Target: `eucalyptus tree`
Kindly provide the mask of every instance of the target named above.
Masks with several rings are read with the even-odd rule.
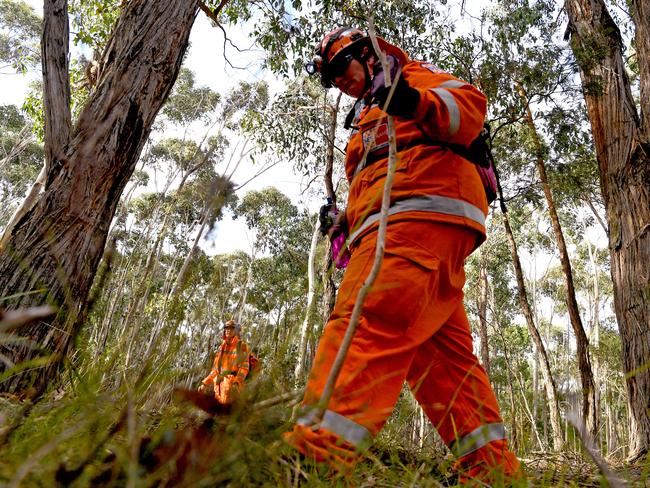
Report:
[[[632,22],[616,24],[603,0],[565,0],[564,4],[570,21],[565,35],[569,39],[581,75],[584,95],[592,128],[600,174],[600,182],[607,212],[612,278],[614,282],[615,309],[622,342],[622,357],[626,379],[630,416],[630,458],[637,459],[648,453],[650,446],[650,330],[650,306],[648,298],[648,263],[650,259],[650,144],[650,14],[648,2],[641,0],[631,0],[628,4]],[[623,52],[623,40],[620,29],[625,26],[633,29],[634,51],[631,65]],[[628,70],[638,75],[638,86],[630,77]],[[637,85],[639,92],[638,98],[633,94]]]
[[[0,195],[0,199],[3,203],[0,221],[4,228],[0,236],[0,249],[2,248],[15,224],[24,214],[25,205],[16,205],[14,200],[27,190],[28,207],[35,198],[43,185],[44,173],[39,175],[38,184],[32,185],[30,191],[27,182],[36,180],[38,173],[34,174],[34,165],[39,162],[33,160],[33,156],[40,157],[42,166],[42,150],[38,148],[39,144],[34,135],[38,130],[38,125],[26,120],[23,114],[19,113],[16,106],[1,106],[2,132],[1,141],[2,153],[0,157],[0,178],[4,179],[3,191]],[[21,0],[0,0],[0,77],[25,73],[39,64],[40,58],[38,43],[42,22],[31,7]],[[11,181],[16,184],[11,184],[11,196],[7,193],[9,187],[5,184]],[[24,163],[24,170],[20,170]]]
[[[493,89],[491,110],[510,123],[522,123],[531,146],[526,158],[532,161],[538,173],[547,209],[552,225],[565,279],[566,300],[569,319],[576,338],[578,363],[582,392],[582,415],[589,431],[593,433],[597,432],[598,417],[595,407],[595,386],[589,353],[589,342],[585,332],[580,309],[577,302],[570,259],[548,175],[548,145],[542,136],[540,127],[547,117],[545,106],[554,105],[558,111],[562,105],[562,98],[570,87],[571,72],[564,63],[557,62],[563,58],[561,48],[556,46],[553,41],[555,7],[553,3],[542,0],[527,5],[506,0],[489,16],[493,24],[491,41],[485,48],[489,54],[483,64],[482,82],[488,90]],[[564,111],[571,112],[569,106]]]
[[[243,299],[241,306],[252,301],[265,313],[273,313],[276,318],[276,326],[282,321],[297,322],[294,309],[299,304],[303,305],[306,294],[306,268],[310,245],[310,230],[312,217],[298,211],[288,198],[275,188],[270,187],[260,191],[253,191],[246,194],[234,210],[235,218],[243,217],[248,227],[254,234],[250,272],[246,285],[248,292]],[[256,258],[261,253],[268,253],[270,257]],[[275,338],[279,337],[276,329]]]
[[[86,315],[88,294],[101,258],[110,224],[121,194],[133,171],[156,115],[166,99],[178,74],[198,7],[198,0],[178,1],[124,2],[102,55],[98,81],[73,126],[70,104],[68,2],[64,0],[47,0],[45,4],[41,54],[43,67],[46,173],[45,189],[33,208],[15,226],[0,258],[0,297],[15,296],[6,305],[12,308],[50,302],[59,308],[54,319],[24,327],[20,332],[33,338],[47,359],[38,360],[39,369],[27,368],[9,373],[1,388],[8,391],[35,384],[40,392],[53,378]],[[2,351],[14,364],[37,358],[40,353],[23,345]]]
[[[234,316],[238,305],[241,302],[244,291],[242,284],[246,283],[248,272],[250,265],[250,257],[243,251],[236,252],[212,257],[212,272],[209,278],[205,294],[209,298],[209,302],[214,305],[208,308],[207,319],[212,322],[216,322],[220,320],[224,317],[230,317]]]

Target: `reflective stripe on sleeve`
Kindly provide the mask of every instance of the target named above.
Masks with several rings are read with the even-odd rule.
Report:
[[[459,88],[464,86],[468,84],[467,83],[457,80],[448,80],[438,85],[437,89],[438,88]]]
[[[468,218],[484,226],[486,218],[482,211],[477,207],[466,201],[438,195],[430,195],[428,196],[415,197],[395,202],[388,210],[388,215],[390,216],[398,213],[410,211],[420,211],[447,214]],[[379,220],[381,213],[376,213],[368,216],[358,229],[350,235],[349,239],[350,243],[354,242],[364,230]]]
[[[460,127],[460,110],[455,99],[453,94],[444,88],[432,88],[431,91],[435,93],[442,101],[445,105],[449,114],[449,125],[448,134],[451,136],[455,135],[458,131]],[[449,81],[455,81],[454,79]]]
[[[488,424],[483,425],[461,438],[454,441],[448,447],[456,457],[461,458],[485,446],[490,442],[507,438],[503,424],[499,423]]]
[[[372,442],[372,436],[366,428],[339,414],[330,410],[325,411],[322,421],[316,424],[318,412],[317,407],[312,407],[305,411],[302,416],[297,419],[297,424],[307,426],[314,426],[318,428],[323,428],[333,433],[353,445],[359,451],[366,449]]]

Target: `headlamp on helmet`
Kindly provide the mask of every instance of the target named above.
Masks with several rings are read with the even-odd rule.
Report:
[[[347,67],[354,57],[352,53],[352,46],[360,47],[359,41],[367,41],[368,37],[364,32],[358,29],[346,26],[334,29],[323,38],[317,45],[315,49],[315,56],[311,61],[305,64],[305,68],[309,76],[319,74],[322,85],[326,88],[331,88],[333,79],[342,75]]]
[[[311,61],[306,63],[305,65],[305,69],[310,76],[312,76],[320,72],[321,70],[322,63],[322,59],[320,55],[315,55]]]

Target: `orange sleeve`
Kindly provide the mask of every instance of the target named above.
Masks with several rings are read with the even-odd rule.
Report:
[[[430,63],[414,61],[408,64],[404,69],[403,75],[410,86],[418,90],[420,98],[414,117],[423,132],[432,139],[468,146],[478,135],[482,129],[487,109],[487,100],[484,94],[474,86],[438,69]]]
[[[206,385],[213,384],[215,378],[218,374],[218,368],[219,358],[222,352],[222,348],[221,345],[216,355],[213,362],[213,366],[209,375],[202,380],[202,384]]]

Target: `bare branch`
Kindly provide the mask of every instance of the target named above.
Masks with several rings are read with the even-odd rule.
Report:
[[[0,159],[0,169],[1,169],[12,160],[21,154],[25,149],[29,143],[33,141],[33,136],[29,125],[25,125],[21,130],[17,136],[14,145],[10,149],[6,156]]]
[[[374,261],[370,272],[358,293],[348,326],[319,401],[317,419],[320,420],[328,405],[341,369],[346,357],[358,325],[365,298],[379,273],[384,254],[388,215],[393,179],[397,162],[396,151],[396,135],[393,117],[389,115],[388,120],[389,144],[389,152],[387,173],[384,185]],[[390,72],[386,55],[378,46],[372,17],[369,17],[369,34],[376,51],[379,55],[386,74],[385,84],[391,87]],[[394,85],[387,98],[386,105],[390,103],[394,89]]]
[[[45,164],[41,170],[36,180],[32,186],[21,204],[14,212],[6,225],[4,230],[0,236],[0,252],[2,252],[6,246],[12,234],[13,230],[22,217],[28,213],[34,206],[44,186],[47,174],[46,173],[47,169]]]
[[[200,2],[199,5],[200,9],[212,20],[218,25],[220,25],[220,20],[219,22],[218,16],[221,12],[221,11],[225,6],[229,0],[222,0],[219,5],[214,11],[207,7],[204,2]]]

